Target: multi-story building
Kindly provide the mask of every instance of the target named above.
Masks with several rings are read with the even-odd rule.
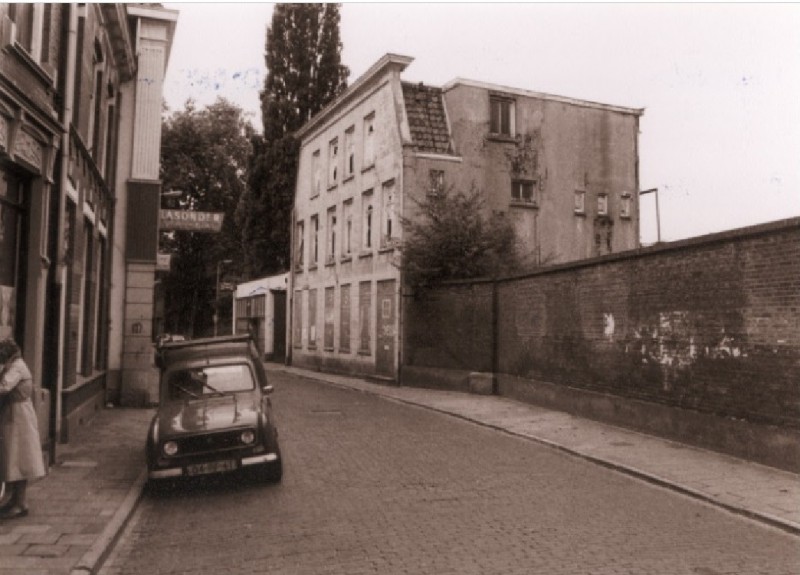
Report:
[[[523,251],[534,264],[564,262],[635,248],[639,246],[638,183],[638,137],[640,110],[585,101],[460,79],[438,88],[401,81],[401,74],[413,59],[390,54],[383,57],[339,97],[308,122],[297,134],[301,144],[293,223],[290,318],[291,361],[298,365],[397,379],[402,337],[402,275],[398,265],[403,218],[414,218],[414,199],[445,188],[481,191],[487,210],[506,214],[513,222]]]
[[[124,391],[126,383],[135,389],[140,380],[153,379],[150,332],[160,190],[159,161],[162,83],[178,13],[151,5],[117,4],[5,4],[0,4],[0,292],[0,337],[15,336],[47,402],[40,411],[49,445],[68,439],[69,429]]]

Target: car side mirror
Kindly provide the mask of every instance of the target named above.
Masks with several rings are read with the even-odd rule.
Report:
[[[262,391],[265,395],[269,395],[273,393],[274,391],[274,387],[270,384],[268,384],[262,387]]]

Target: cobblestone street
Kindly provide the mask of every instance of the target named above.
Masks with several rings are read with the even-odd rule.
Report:
[[[187,573],[374,574],[635,574],[794,574],[800,564],[798,538],[529,441],[437,413],[282,373],[272,378],[277,390],[274,397],[285,463],[285,477],[280,485],[215,480],[187,485],[177,493],[146,496],[101,573],[107,575]]]

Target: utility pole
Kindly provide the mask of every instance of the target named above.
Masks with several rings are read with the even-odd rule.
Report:
[[[225,259],[217,262],[216,271],[215,305],[214,318],[214,336],[216,337],[218,334],[219,312],[219,300],[220,278],[221,266],[223,265],[232,263],[232,259]]]

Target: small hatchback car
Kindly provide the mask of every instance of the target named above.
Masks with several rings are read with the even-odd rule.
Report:
[[[221,473],[251,467],[259,472],[264,479],[277,482],[282,478],[282,462],[270,396],[273,391],[253,340],[249,335],[229,336],[165,343],[157,348],[157,364],[160,369],[160,403],[149,429],[146,450],[149,480],[153,480]]]

